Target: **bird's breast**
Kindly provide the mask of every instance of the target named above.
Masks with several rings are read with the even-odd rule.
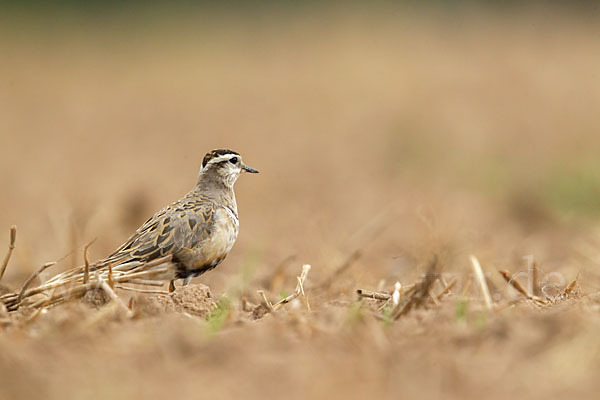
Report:
[[[203,250],[206,257],[206,261],[211,261],[215,259],[222,259],[230,252],[236,240],[239,227],[239,223],[236,215],[231,210],[226,207],[221,207],[216,210],[214,224],[209,240],[205,244]]]

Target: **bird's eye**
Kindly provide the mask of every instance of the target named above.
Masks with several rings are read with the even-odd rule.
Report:
[[[229,160],[232,164],[236,164],[238,162],[238,158],[236,157],[234,157]]]

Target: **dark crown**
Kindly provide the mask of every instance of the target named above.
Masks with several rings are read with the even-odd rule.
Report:
[[[229,154],[238,155],[239,157],[239,153],[236,152],[231,150],[225,149],[216,149],[218,150],[213,150],[207,153],[204,157],[202,163],[202,168],[204,168],[210,160],[216,157],[217,157]]]

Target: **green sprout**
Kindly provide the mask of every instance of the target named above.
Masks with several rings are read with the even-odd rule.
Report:
[[[228,319],[232,309],[232,304],[230,300],[226,297],[221,297],[217,302],[216,306],[209,315],[206,319],[208,329],[210,333],[216,333],[223,329]]]

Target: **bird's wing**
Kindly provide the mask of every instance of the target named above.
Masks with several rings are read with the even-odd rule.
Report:
[[[146,262],[170,254],[175,254],[183,249],[192,249],[196,247],[210,236],[214,220],[215,207],[213,202],[202,199],[184,199],[165,208],[156,214],[142,225],[130,238],[104,261],[115,265],[133,261],[142,261]]]

